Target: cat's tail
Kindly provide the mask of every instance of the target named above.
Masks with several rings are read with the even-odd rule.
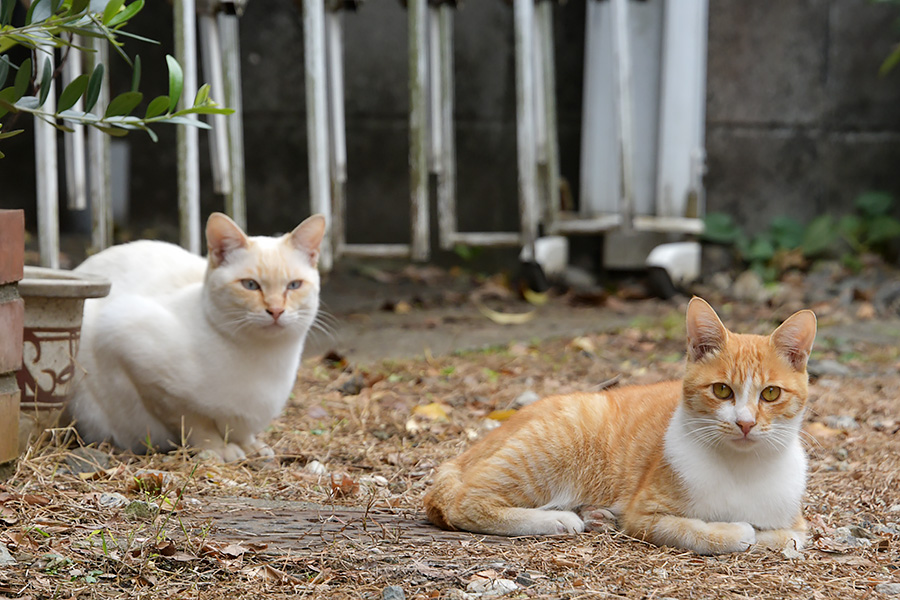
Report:
[[[440,467],[436,473],[431,487],[424,498],[424,504],[427,517],[434,525],[447,530],[457,530],[449,517],[449,508],[457,502],[462,484],[461,470],[453,461]]]

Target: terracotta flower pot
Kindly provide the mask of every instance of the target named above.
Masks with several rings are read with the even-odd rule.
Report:
[[[23,366],[16,375],[21,394],[19,430],[20,452],[45,429],[57,426],[70,395],[74,381],[79,374],[75,358],[79,344],[85,299],[103,297],[109,293],[110,282],[104,278],[60,270],[26,266],[23,279],[19,284],[19,293],[25,302]]]

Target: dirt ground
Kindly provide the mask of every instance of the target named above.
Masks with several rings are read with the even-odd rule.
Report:
[[[278,454],[278,462],[221,465],[193,460],[186,454],[136,456],[70,446],[70,432],[60,431],[29,452],[0,487],[0,598],[425,598],[843,598],[900,597],[900,320],[870,309],[864,297],[815,303],[821,329],[811,363],[811,402],[804,436],[810,458],[810,474],[804,512],[812,527],[809,547],[801,552],[764,551],[708,557],[647,545],[609,529],[572,536],[508,539],[436,530],[424,521],[420,502],[436,466],[457,454],[530,397],[680,377],[684,352],[684,298],[667,301],[634,298],[638,294],[562,294],[536,309],[486,282],[435,274],[430,281],[420,272],[416,281],[380,274],[329,280],[323,329],[311,342],[288,408],[263,436]],[[765,334],[804,302],[789,296],[764,303],[735,302],[711,292],[707,296],[731,329]],[[535,313],[517,325],[498,324],[485,315],[484,306],[507,313]]]

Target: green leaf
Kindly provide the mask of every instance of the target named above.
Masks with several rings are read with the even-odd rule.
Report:
[[[204,122],[198,119],[191,119],[179,116],[171,116],[160,122],[171,124],[189,125],[203,129],[211,129],[211,126]]]
[[[141,61],[140,56],[136,56],[135,58],[132,76],[132,80],[131,91],[134,92],[138,91],[139,86],[141,78]]]
[[[900,44],[897,44],[881,64],[878,72],[880,76],[884,77],[900,63]]]
[[[0,57],[0,89],[2,89],[6,82],[10,65],[9,59],[5,55]]]
[[[873,191],[864,193],[857,197],[855,204],[857,209],[867,217],[877,217],[887,214],[890,210],[894,202],[893,196],[890,193]]]
[[[169,100],[168,96],[158,96],[150,102],[146,110],[145,119],[149,119],[163,114],[169,108]]]
[[[187,109],[184,109],[173,113],[173,116],[182,116],[192,114],[218,114],[229,115],[234,113],[234,109],[211,106],[198,106]]]
[[[15,1],[5,0],[0,3],[1,7],[0,8],[0,25],[7,25],[10,23],[13,11],[17,2]]]
[[[42,106],[46,101],[50,92],[52,81],[52,68],[50,58],[45,59],[42,76],[39,93],[39,101],[38,105]]]
[[[83,12],[88,8],[90,4],[90,0],[73,0],[70,8],[68,13],[70,16],[79,14]]]
[[[764,262],[769,260],[775,255],[775,247],[770,238],[766,235],[760,235],[752,240],[749,245],[746,258],[752,262]]]
[[[169,72],[169,112],[175,112],[183,89],[183,72],[181,67],[175,58],[170,55],[166,55],[166,59]]]
[[[103,64],[97,64],[95,67],[93,72],[90,77],[85,95],[85,104],[84,109],[87,113],[92,109],[98,100],[103,80],[104,66]]]
[[[100,125],[93,125],[98,129],[111,136],[116,137],[123,137],[129,134],[127,130],[116,127],[108,127]]]
[[[12,137],[17,135],[23,132],[25,130],[20,129],[18,130],[14,130],[7,132],[0,132],[0,139],[4,139]]]
[[[15,97],[11,99],[12,103],[16,101],[24,95],[31,78],[32,63],[30,58],[27,58],[20,66],[14,82]]]
[[[707,213],[704,218],[704,232],[701,238],[705,241],[721,244],[735,244],[740,234],[740,227],[737,226],[730,215],[723,213],[714,213]]]
[[[46,0],[36,0],[32,2],[26,13],[25,21],[25,25],[31,25],[33,21],[34,15],[36,8],[42,4]],[[38,22],[45,20],[39,18]],[[41,12],[39,12],[40,17]]]
[[[198,107],[204,105],[209,101],[210,85],[208,84],[203,84],[198,90],[194,100],[193,107]]]
[[[57,112],[62,112],[71,108],[82,95],[85,91],[88,83],[89,76],[85,73],[77,77],[68,84],[61,94],[58,101]]]
[[[18,112],[14,104],[19,99],[15,98],[16,93],[14,88],[8,87],[0,91],[0,116],[5,115],[8,111]]]
[[[883,216],[872,220],[869,224],[865,240],[866,244],[872,245],[881,244],[900,237],[900,221],[888,216]]]
[[[822,254],[832,246],[838,237],[838,230],[834,218],[828,214],[824,214],[813,220],[806,228],[801,249],[805,257],[812,257]]]
[[[124,0],[110,0],[103,11],[101,21],[104,25],[108,25],[115,15],[116,16],[124,4]]]
[[[784,249],[793,249],[798,248],[802,245],[804,238],[804,226],[796,220],[785,216],[780,216],[773,219],[770,229],[773,242],[777,248]]]
[[[127,115],[140,103],[143,98],[143,93],[130,91],[121,94],[111,100],[105,113],[105,118],[116,116]]]
[[[144,7],[144,0],[138,0],[131,3],[112,18],[107,25],[107,26],[112,28],[123,24],[136,15]]]

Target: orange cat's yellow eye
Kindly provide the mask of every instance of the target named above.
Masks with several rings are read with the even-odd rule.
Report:
[[[718,398],[724,400],[733,397],[733,391],[728,385],[721,383],[716,383],[712,385],[713,394]]]
[[[761,394],[762,399],[768,402],[772,402],[776,400],[780,397],[781,392],[781,388],[774,386],[769,386],[764,388]]]

